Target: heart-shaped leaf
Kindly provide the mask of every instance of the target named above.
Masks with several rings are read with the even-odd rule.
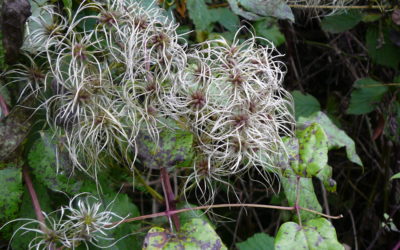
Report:
[[[287,222],[282,225],[279,230],[275,239],[275,248],[279,250],[280,249],[288,250],[291,249],[303,249],[318,250],[316,249],[339,250],[344,249],[343,245],[338,242],[335,229],[329,221],[323,218],[319,218],[310,220],[304,223],[303,227],[293,222]]]

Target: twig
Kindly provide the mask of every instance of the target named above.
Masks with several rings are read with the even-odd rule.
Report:
[[[292,8],[309,9],[383,9],[386,7],[375,5],[368,5],[350,6],[352,5],[346,6],[342,6],[324,5],[306,5],[290,4],[292,5],[287,5]]]
[[[164,201],[164,198],[158,192],[148,185],[144,179],[141,175],[141,172],[134,166],[133,165],[133,169],[139,182],[142,184],[149,193],[152,196],[158,201],[161,203],[165,202]]]
[[[325,187],[322,181],[320,181],[320,184],[323,196],[324,205],[326,214],[330,215],[330,211],[329,204],[327,196],[327,192]]]
[[[106,227],[111,227],[117,224],[125,223],[147,219],[170,215],[185,212],[197,210],[206,210],[216,208],[239,207],[251,207],[256,208],[275,209],[291,211],[296,210],[295,206],[290,207],[284,206],[269,205],[257,204],[218,204],[214,205],[210,205],[200,206],[192,208],[185,208],[171,211],[167,212],[162,212],[146,215],[125,219],[121,221],[115,222]],[[298,206],[299,210],[304,210],[328,218],[335,219],[339,219],[344,217],[342,215],[336,216],[332,216],[321,213],[307,208],[299,207]]]
[[[358,243],[356,227],[355,223],[354,218],[350,209],[347,209],[347,211],[349,214],[351,220],[353,231],[354,238],[355,244],[354,242],[355,246],[355,250],[358,250]]]
[[[25,165],[24,165],[22,170],[23,174],[23,177],[31,198],[37,220],[41,222],[40,225],[42,231],[45,231],[44,224],[45,226],[45,219],[42,213],[42,208],[41,210],[40,204],[38,200],[37,195],[33,186],[31,179],[29,175],[28,167]]]

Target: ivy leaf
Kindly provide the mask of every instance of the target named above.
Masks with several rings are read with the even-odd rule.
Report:
[[[183,130],[178,129],[174,130],[166,130],[160,133],[159,136],[158,144],[155,143],[151,137],[143,132],[139,133],[137,142],[138,152],[138,157],[145,167],[156,169],[158,169],[161,167],[171,167],[176,165],[181,162],[183,162],[190,157],[191,150],[192,146],[193,136],[192,134]]]
[[[287,222],[282,225],[279,230],[275,239],[275,249],[306,249],[315,250],[319,249],[336,250],[344,249],[343,245],[338,242],[335,229],[329,221],[323,218],[308,220],[302,227],[296,223],[292,222]]]
[[[285,37],[281,32],[277,23],[276,19],[270,18],[265,18],[262,20],[258,21],[254,23],[254,28],[256,32],[256,35],[265,38],[273,43],[275,47],[279,46],[285,42]],[[260,43],[264,42],[264,46],[268,44],[261,40]]]
[[[13,167],[9,167],[0,170],[0,181],[1,185],[0,192],[0,222],[6,222],[11,219],[15,218],[19,210],[19,204],[21,200],[22,190],[22,177],[21,168]]]
[[[392,43],[389,37],[389,30],[387,29],[380,30],[376,27],[372,26],[369,26],[366,35],[366,45],[368,54],[375,63],[379,64],[384,66],[391,67],[397,70],[400,62],[400,57],[398,56],[400,53],[400,48]]]
[[[315,194],[314,187],[312,182],[312,178],[299,177],[299,180],[297,181],[298,176],[292,174],[285,177],[283,176],[280,178],[285,195],[290,206],[294,206],[296,201],[297,189],[297,185],[299,189],[299,206],[311,209],[315,211],[322,212],[322,208]],[[315,218],[317,215],[313,213],[301,210],[300,213],[301,218],[303,221]],[[295,218],[298,216],[296,214]]]
[[[346,147],[346,153],[349,160],[358,165],[363,166],[360,158],[356,152],[355,146],[355,142],[342,130],[337,127],[329,118],[325,113],[319,111],[307,117],[301,117],[298,119],[298,123],[307,126],[313,123],[318,123],[323,129],[328,139],[328,149],[335,149],[343,147]]]
[[[56,140],[52,139],[52,136],[48,132],[40,131],[41,136],[33,145],[28,155],[28,161],[33,170],[33,173],[39,181],[52,190],[57,191],[63,191],[69,193],[75,193],[79,191],[82,182],[71,179],[72,175],[71,163],[67,152],[63,151],[63,146]]]
[[[281,0],[228,0],[232,10],[237,14],[242,16],[247,19],[252,20],[259,20],[265,17],[275,17],[281,19],[287,19],[294,22],[294,16],[290,8],[285,1]]]
[[[387,91],[388,87],[370,78],[364,78],[357,80],[354,84],[355,89],[351,94],[350,104],[347,113],[356,115],[365,114],[373,111],[383,96]]]
[[[143,250],[156,250],[161,249],[165,250],[180,249],[227,249],[219,237],[210,224],[205,221],[201,219],[196,218],[191,220],[183,225],[180,231],[176,234],[171,233],[167,230],[163,228],[158,227],[154,227],[149,230],[144,241]]]
[[[337,15],[325,16],[321,22],[321,26],[323,30],[332,33],[340,33],[348,30],[354,27],[361,21],[363,17],[360,11],[356,10],[348,10]]]
[[[309,94],[303,94],[299,91],[295,90],[297,91],[292,91],[291,93],[293,97],[295,106],[295,113],[296,121],[300,116],[305,116],[305,117],[309,116],[315,112],[320,111],[321,107],[319,102],[316,98]]]
[[[293,169],[296,174],[305,177],[311,177],[316,175],[326,166],[328,159],[328,146],[327,137],[322,127],[317,123],[313,123],[305,129],[298,132],[297,136],[299,141],[299,164],[297,169]]]
[[[269,250],[273,250],[274,248],[274,238],[265,233],[256,233],[245,241],[236,244],[236,245],[239,250],[253,250],[258,249]]]

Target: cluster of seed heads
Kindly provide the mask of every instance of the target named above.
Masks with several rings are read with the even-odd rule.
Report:
[[[282,87],[284,64],[278,60],[280,55],[275,51],[274,46],[266,41],[270,46],[262,47],[257,45],[257,39],[253,37],[241,43],[235,38],[231,44],[223,38],[206,42],[200,45],[188,54],[189,69],[181,73],[179,85],[174,85],[170,99],[171,109],[178,114],[184,114],[187,125],[196,136],[197,144],[195,148],[197,155],[193,174],[188,178],[187,185],[193,181],[200,185],[200,197],[203,202],[212,202],[213,194],[212,182],[218,181],[228,184],[223,179],[237,176],[249,170],[255,169],[262,175],[274,169],[273,158],[281,153],[282,146],[281,136],[291,134],[293,121],[290,110],[291,104],[291,97]]]
[[[273,159],[281,153],[282,145],[281,136],[291,134],[293,121],[291,109],[292,105],[291,97],[282,87],[285,65],[279,61],[280,55],[269,42],[267,47],[260,47],[255,37],[243,42],[237,38],[231,43],[222,38],[206,42],[188,50],[183,39],[175,32],[178,26],[165,17],[161,9],[154,7],[143,8],[141,4],[130,1],[110,1],[103,2],[82,2],[76,12],[68,18],[58,14],[56,6],[43,6],[40,10],[44,18],[36,17],[29,20],[28,27],[37,27],[28,31],[25,46],[27,54],[34,53],[35,57],[30,59],[31,66],[21,66],[7,73],[15,80],[28,82],[27,88],[45,100],[41,106],[45,108],[49,124],[63,135],[73,163],[82,170],[95,176],[99,167],[106,166],[110,156],[116,161],[133,163],[138,149],[136,145],[137,134],[144,130],[157,143],[160,130],[170,129],[169,120],[177,121],[193,133],[195,138],[194,150],[196,154],[192,174],[187,177],[186,187],[197,185],[202,198],[207,192],[213,194],[212,184],[216,181],[228,184],[228,179],[254,169],[262,175],[273,169]],[[37,66],[36,61],[45,62]]]
[[[35,233],[35,237],[28,244],[29,249],[56,249],[59,247],[64,247],[68,249],[74,249],[83,244],[89,249],[89,244],[101,248],[107,248],[119,242],[113,238],[108,236],[108,231],[113,229],[120,224],[114,222],[124,220],[124,218],[109,210],[112,203],[105,207],[94,197],[83,193],[75,196],[70,200],[69,205],[61,208],[48,214],[41,212],[44,216],[44,221],[40,221],[35,219],[17,219],[9,222],[0,228],[1,229],[10,223],[19,221],[24,223],[13,233],[12,239],[21,231],[25,234],[31,232]],[[106,241],[112,242],[107,246],[102,245]]]

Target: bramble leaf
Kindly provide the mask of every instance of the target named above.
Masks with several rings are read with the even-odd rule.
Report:
[[[321,22],[321,26],[323,30],[332,33],[340,33],[350,29],[354,27],[361,21],[363,16],[362,15],[360,11],[356,10],[349,10],[345,12],[341,12],[340,14],[327,16],[323,18]]]
[[[381,30],[376,27],[371,25],[368,28],[366,35],[366,45],[368,54],[375,63],[385,66],[391,67],[397,70],[400,62],[400,57],[398,56],[400,53],[400,48],[393,44],[389,37],[389,29],[387,28]]]
[[[365,114],[373,111],[383,96],[387,91],[388,87],[370,78],[364,78],[357,80],[354,84],[355,88],[351,94],[350,105],[347,111],[348,114],[352,114],[356,115]]]
[[[254,28],[256,32],[256,35],[267,39],[273,43],[276,47],[284,43],[285,41],[285,37],[283,33],[280,30],[276,19],[267,17],[262,20],[258,21],[254,23]],[[269,45],[262,40],[260,40],[260,43],[264,45]]]
[[[295,90],[297,91],[292,91],[291,93],[293,97],[295,106],[295,114],[296,120],[300,117],[302,116],[307,117],[316,112],[321,110],[320,104],[318,100],[316,98],[309,94],[303,94],[299,91]]]

